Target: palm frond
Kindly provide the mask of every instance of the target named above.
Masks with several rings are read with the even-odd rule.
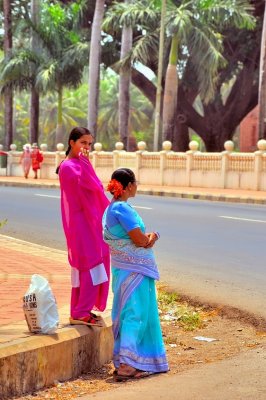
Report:
[[[252,29],[255,27],[256,21],[255,17],[253,15],[254,10],[254,6],[250,2],[246,0],[214,0],[210,1],[202,0],[198,0],[199,6],[201,10],[201,15],[206,22],[207,23],[212,24],[215,22],[216,26],[220,26],[224,27],[229,25],[233,25],[240,29]]]
[[[62,58],[62,67],[65,68],[70,66],[74,66],[76,64],[85,66],[88,62],[89,58],[89,44],[80,42],[75,44],[68,47],[65,51]]]
[[[48,90],[53,89],[51,90],[56,90],[57,86],[57,71],[58,63],[54,60],[45,66],[41,67],[39,71],[38,72],[36,79],[36,86],[40,91],[44,91],[45,92]]]
[[[206,102],[212,98],[216,87],[216,80],[219,67],[225,66],[226,62],[222,54],[223,45],[222,44],[221,36],[208,28],[204,29],[194,26],[194,28],[189,39],[188,49],[194,66],[199,84],[199,89],[202,97]]]
[[[123,25],[130,26],[135,26],[139,25],[144,26],[148,25],[153,24],[155,20],[160,20],[160,13],[158,8],[154,6],[153,2],[146,0],[139,0],[128,4],[124,3],[114,3],[114,5],[107,10],[102,26],[103,29],[111,32],[115,32],[120,31]]]

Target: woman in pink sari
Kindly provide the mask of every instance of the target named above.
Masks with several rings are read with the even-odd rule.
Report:
[[[27,180],[30,171],[31,163],[32,165],[31,156],[31,148],[30,144],[25,144],[23,147],[23,151],[20,160],[20,162],[22,165],[24,176]]]
[[[102,237],[102,216],[109,202],[104,193],[104,189],[89,160],[89,152],[91,148],[93,137],[88,129],[81,127],[76,127],[71,131],[68,142],[68,148],[66,152],[66,158],[58,167],[61,191],[61,207],[63,226],[66,238],[68,250],[68,257],[71,268],[71,277],[72,287],[70,324],[101,325],[98,317],[91,310],[104,311],[106,305],[109,287],[110,265],[109,249]]]

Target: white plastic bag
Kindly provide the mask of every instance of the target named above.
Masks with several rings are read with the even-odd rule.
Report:
[[[39,275],[35,274],[31,276],[31,282],[29,288],[25,294],[23,298],[23,307],[25,318],[27,322],[30,332],[36,333],[51,334],[55,333],[59,323],[59,318],[56,301],[48,282],[45,278]]]

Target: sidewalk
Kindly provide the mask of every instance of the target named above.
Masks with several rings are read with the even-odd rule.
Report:
[[[113,342],[110,315],[111,303],[110,298],[105,312],[101,314],[105,325],[105,328],[89,328],[85,326],[69,326],[70,274],[66,252],[33,244],[6,236],[0,234],[0,252],[1,256],[0,269],[0,281],[1,287],[0,298],[0,399],[13,395],[17,395],[50,385],[57,380],[68,380],[79,375],[84,372],[100,366],[111,359]],[[22,309],[22,298],[29,286],[32,274],[39,274],[48,279],[57,301],[59,313],[59,327],[55,335],[38,335],[29,333]]]
[[[106,324],[105,328],[90,328],[83,326],[72,327],[68,325],[70,291],[70,279],[66,252],[37,245],[8,237],[0,234],[0,281],[1,285],[0,302],[0,399],[10,394],[15,395],[49,385],[56,380],[61,381],[69,379],[100,365],[111,358],[112,350],[112,337],[110,315],[110,301],[103,317]],[[154,400],[168,398],[170,389],[172,399],[187,400],[254,400],[266,400],[266,360],[265,349],[263,347],[214,364],[202,366],[174,376],[163,375],[136,383],[127,384],[116,390],[87,396],[82,399],[98,398],[119,399],[126,396],[128,400],[143,398]],[[48,279],[57,300],[60,318],[60,325],[56,335],[33,335],[28,332],[22,309],[22,298],[29,285],[31,276],[34,273],[42,275]],[[137,193],[145,194],[204,200],[225,201],[259,204],[266,204],[266,192],[222,189],[156,187],[140,185]],[[40,179],[36,180],[12,177],[0,177],[0,186],[10,186],[59,188],[58,181]]]

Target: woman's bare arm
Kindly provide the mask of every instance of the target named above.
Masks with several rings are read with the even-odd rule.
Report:
[[[149,237],[144,234],[139,227],[134,229],[128,232],[128,234],[133,243],[138,247],[146,247],[149,243]]]

